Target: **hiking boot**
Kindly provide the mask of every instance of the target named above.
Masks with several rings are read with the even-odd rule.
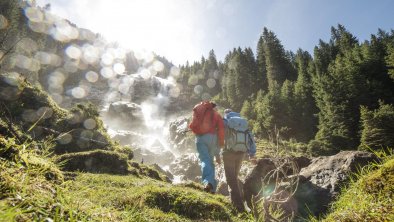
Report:
[[[208,183],[204,188],[204,192],[205,191],[209,193],[214,194],[215,192],[214,193],[212,184]]]

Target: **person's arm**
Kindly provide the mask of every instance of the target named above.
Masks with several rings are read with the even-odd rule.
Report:
[[[253,137],[253,135],[249,130],[248,134],[249,138],[249,147],[248,152],[250,161],[253,163],[257,162],[256,161],[255,155],[256,153],[256,144]]]

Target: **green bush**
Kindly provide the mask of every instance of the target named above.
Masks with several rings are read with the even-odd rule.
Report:
[[[390,104],[386,104],[380,103],[380,107],[375,110],[369,110],[365,107],[361,107],[361,118],[360,120],[362,125],[361,142],[359,149],[365,150],[372,149],[372,150],[385,149],[388,147],[394,147],[394,106]]]

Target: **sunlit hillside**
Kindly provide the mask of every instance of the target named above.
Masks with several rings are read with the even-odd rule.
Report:
[[[244,14],[245,8],[236,11],[236,6],[263,3],[247,3],[215,1],[205,5],[196,2],[178,3],[187,6],[182,12],[173,2],[114,2],[104,10],[107,3],[98,0],[96,6],[86,2],[68,1],[45,4],[47,0],[1,0],[0,5],[0,221],[321,221],[394,221],[392,205],[394,128],[394,30],[379,29],[364,41],[340,23],[326,28],[330,39],[317,39],[313,50],[288,50],[275,32],[264,19],[253,46],[232,45],[224,55],[213,47],[195,61],[187,59],[209,40],[221,47],[232,38],[223,27],[238,26],[231,16],[241,14],[250,21],[244,28],[251,29],[255,19]],[[225,152],[235,153],[229,149],[230,126],[226,124],[226,145],[219,155],[210,154],[215,170],[211,173],[217,181],[217,189],[202,185],[202,155],[196,147],[196,138],[189,126],[195,105],[206,100],[214,102],[216,123],[222,123],[225,109],[241,114],[236,118],[244,119],[245,130],[235,132],[244,135],[244,152],[251,154],[251,146],[245,140],[256,144],[256,155],[245,156],[233,183],[240,188],[241,210],[236,208],[225,162],[219,161]],[[77,25],[53,12],[75,19],[82,11],[95,22],[80,21]],[[202,33],[203,24],[219,24],[219,17],[212,17],[213,11],[218,16],[226,16],[228,22],[215,30],[210,26]],[[176,64],[167,55],[175,45],[176,62],[184,57],[184,63]],[[160,55],[154,51],[141,49],[145,41],[167,56]],[[125,48],[124,43],[133,34],[135,48]],[[123,31],[118,43],[108,30]],[[96,15],[106,9],[101,19]],[[75,11],[68,10],[77,3]],[[219,124],[213,130],[218,132]],[[273,11],[280,9],[272,6]]]

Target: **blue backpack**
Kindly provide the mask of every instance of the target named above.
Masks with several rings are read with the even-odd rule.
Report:
[[[226,114],[224,119],[226,123],[225,147],[225,149],[235,151],[247,152],[249,149],[249,137],[248,124],[247,120],[241,117],[239,113],[233,112],[229,112],[231,113]]]

